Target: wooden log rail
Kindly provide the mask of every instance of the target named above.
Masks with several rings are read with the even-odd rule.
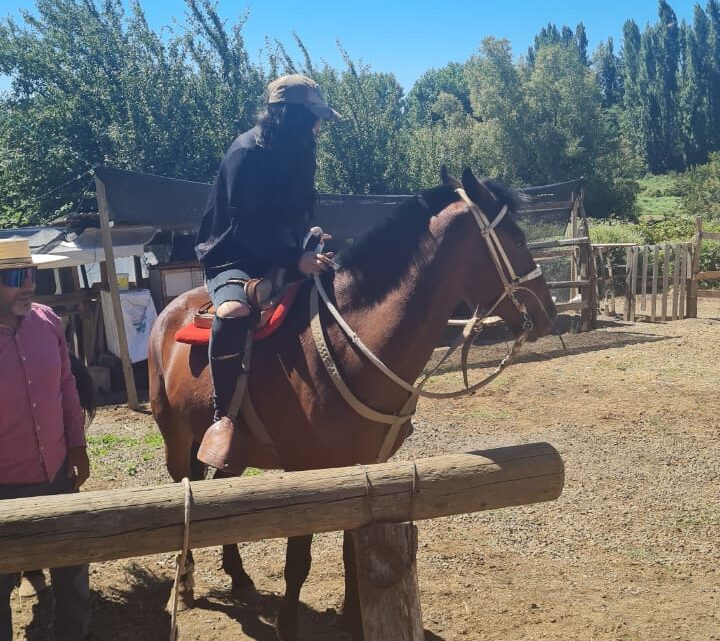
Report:
[[[408,461],[197,482],[192,483],[190,546],[194,548],[328,531],[356,529],[375,522],[401,522],[552,500],[560,496],[564,481],[563,462],[558,452],[548,443],[537,443]],[[173,551],[182,549],[185,493],[182,483],[157,486],[0,501],[0,573],[39,567],[55,567]]]

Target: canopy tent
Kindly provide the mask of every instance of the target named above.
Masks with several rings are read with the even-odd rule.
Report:
[[[53,268],[73,267],[106,261],[102,243],[101,230],[97,228],[87,228],[78,234],[62,227],[32,227],[26,228],[0,230],[0,238],[24,237],[28,239],[32,253],[39,253],[61,255],[67,257],[61,261],[52,263]],[[157,228],[145,225],[139,225],[111,229],[114,259],[144,255],[145,247],[155,236]]]
[[[110,206],[109,217],[117,224],[150,224],[167,231],[194,233],[198,229],[204,208],[211,189],[211,184],[194,182],[106,167],[97,167],[95,171],[97,180],[104,186],[105,196]],[[400,204],[411,197],[407,195],[335,195],[319,194],[315,211],[316,223],[333,234],[336,243],[358,238],[383,220]]]

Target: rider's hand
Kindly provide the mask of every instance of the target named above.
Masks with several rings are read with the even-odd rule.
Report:
[[[322,254],[318,254],[314,252],[304,252],[301,256],[298,262],[298,270],[303,274],[307,276],[319,275],[333,268],[332,258],[334,254],[330,252]]]

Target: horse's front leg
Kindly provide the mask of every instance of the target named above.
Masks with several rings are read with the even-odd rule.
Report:
[[[277,630],[280,641],[297,641],[297,635],[299,598],[301,589],[309,573],[311,565],[311,551],[312,535],[289,537],[287,548],[285,570],[286,591],[279,611],[277,623]]]
[[[356,563],[354,543],[351,532],[346,530],[344,533],[343,544],[343,556],[345,575],[345,594],[343,607],[342,611],[343,623],[350,634],[353,641],[364,641],[357,576],[357,567]]]
[[[222,567],[226,574],[230,575],[232,582],[232,593],[243,603],[251,605],[258,603],[259,599],[259,595],[251,578],[244,569],[240,553],[237,544],[225,544],[222,549]],[[212,477],[216,479],[221,478],[230,478],[234,476],[224,473],[217,469]]]
[[[256,605],[260,599],[260,595],[256,589],[253,581],[244,569],[240,553],[237,544],[228,544],[223,546],[222,561],[222,569],[232,578],[232,594],[242,603],[249,605]]]

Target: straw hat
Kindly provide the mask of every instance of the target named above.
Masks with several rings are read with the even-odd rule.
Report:
[[[51,267],[53,263],[58,262],[66,258],[65,256],[45,254],[31,254],[29,243],[26,238],[12,238],[8,239],[0,239],[0,269],[6,269],[38,266],[39,267],[46,266]]]

